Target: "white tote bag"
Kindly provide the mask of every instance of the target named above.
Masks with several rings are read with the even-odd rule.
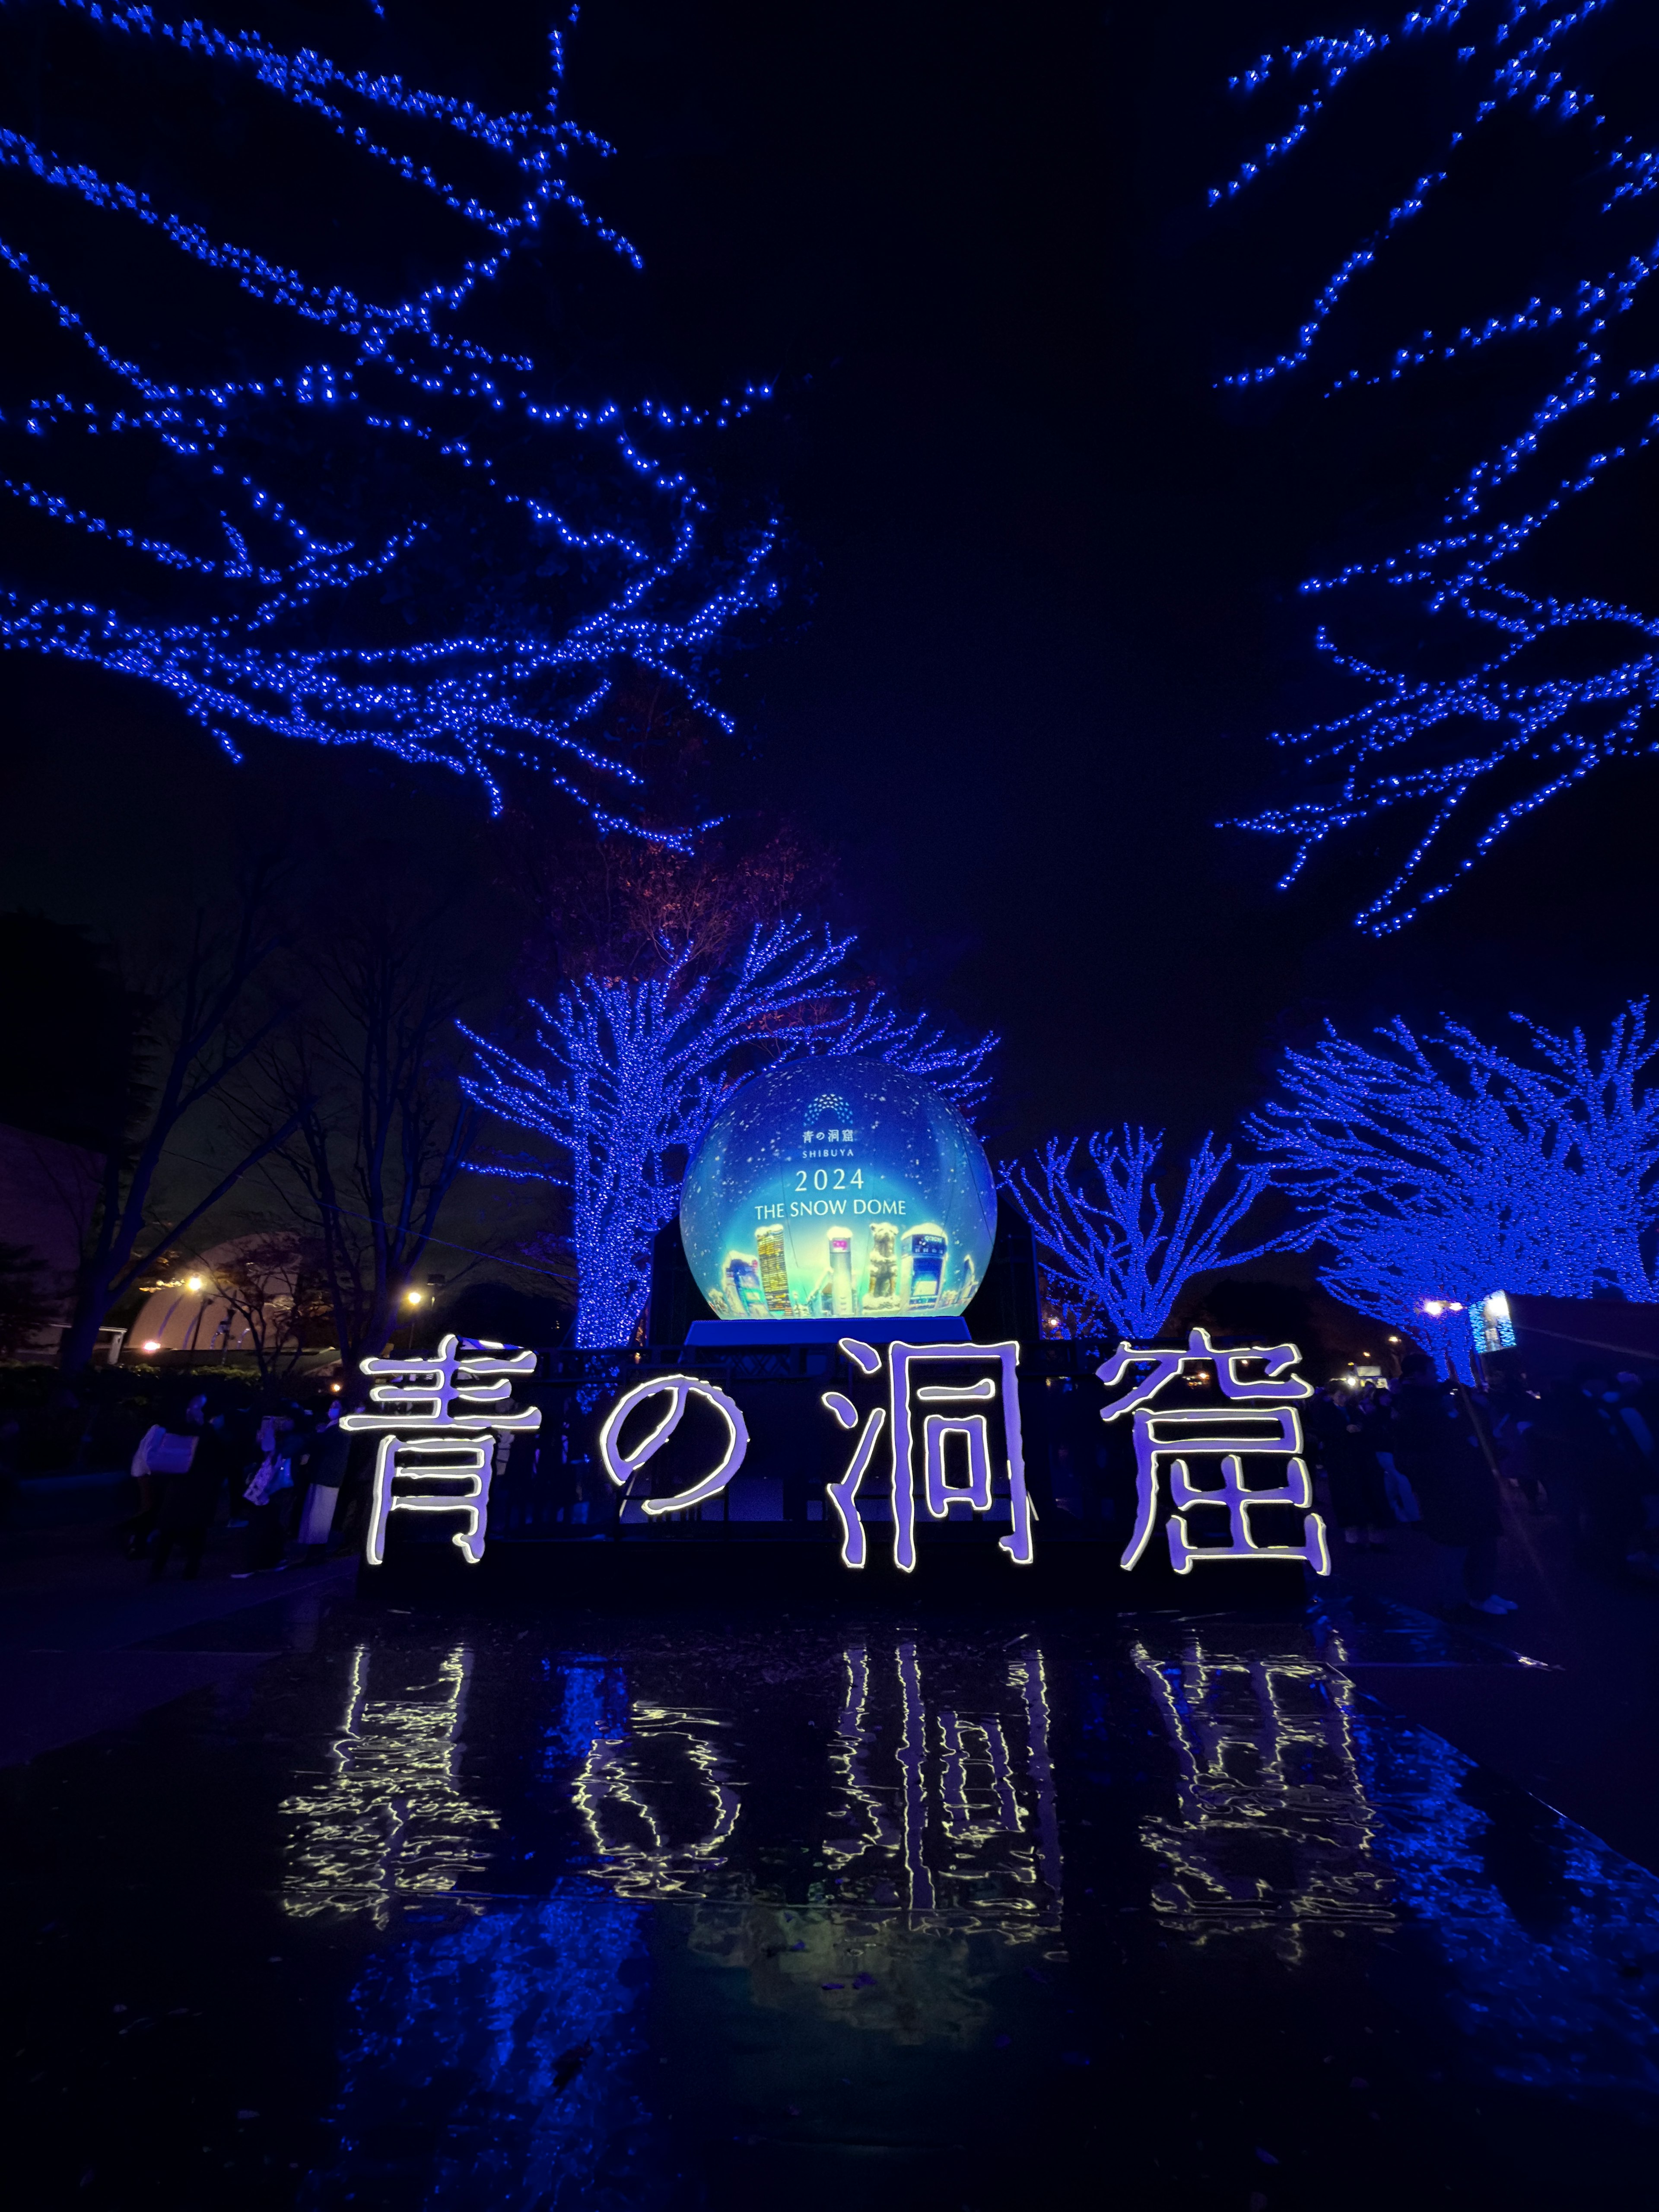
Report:
[[[339,1492],[338,1487],[313,1484],[305,1497],[296,1539],[301,1546],[322,1545],[328,1541]]]

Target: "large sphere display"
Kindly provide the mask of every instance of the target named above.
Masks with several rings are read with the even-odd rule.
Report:
[[[712,1310],[724,1318],[749,1320],[960,1313],[978,1289],[992,1252],[997,1211],[994,1181],[982,1149],[957,1108],[920,1078],[877,1060],[817,1058],[788,1063],[750,1078],[719,1112],[691,1163],[684,1185],[679,1225],[689,1265]]]

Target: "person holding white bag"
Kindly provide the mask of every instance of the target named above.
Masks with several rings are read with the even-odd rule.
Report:
[[[152,1555],[151,1580],[161,1580],[173,1547],[182,1551],[185,1579],[198,1577],[219,1492],[225,1475],[228,1451],[222,1418],[208,1420],[205,1397],[198,1396],[191,1401],[185,1418],[193,1446],[185,1464],[166,1475]]]
[[[293,1489],[291,1457],[281,1442],[293,1425],[287,1418],[268,1414],[258,1424],[257,1448],[259,1455],[243,1493],[248,1513],[246,1565],[231,1578],[242,1580],[259,1573],[281,1571],[283,1566],[283,1494]]]
[[[177,1412],[147,1429],[134,1453],[129,1471],[139,1485],[140,1510],[129,1527],[127,1555],[137,1559],[146,1554],[152,1535],[161,1523],[169,1482],[191,1470],[203,1430],[206,1399],[199,1395],[190,1401],[181,1415]]]

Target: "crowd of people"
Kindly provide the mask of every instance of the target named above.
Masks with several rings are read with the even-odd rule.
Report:
[[[1659,1585],[1659,1376],[1624,1370],[1606,1374],[1588,1364],[1535,1390],[1517,1376],[1502,1379],[1490,1390],[1437,1378],[1426,1354],[1407,1356],[1395,1382],[1370,1382],[1356,1391],[1328,1383],[1304,1411],[1309,1449],[1325,1476],[1329,1516],[1346,1546],[1387,1549],[1389,1530],[1416,1525],[1437,1547],[1443,1607],[1500,1616],[1516,1608],[1497,1589],[1501,1483],[1536,1515],[1554,1515],[1575,1561],[1595,1572]]]
[[[319,1411],[294,1401],[264,1410],[244,1398],[227,1395],[216,1404],[199,1390],[179,1397],[141,1437],[130,1468],[137,1486],[137,1509],[121,1527],[130,1556],[148,1560],[151,1579],[161,1579],[176,1553],[185,1578],[196,1577],[222,1498],[228,1499],[228,1527],[241,1535],[241,1565],[232,1571],[238,1580],[283,1571],[293,1547],[306,1561],[338,1554],[356,1547],[367,1497],[349,1436],[340,1428],[338,1401]]]

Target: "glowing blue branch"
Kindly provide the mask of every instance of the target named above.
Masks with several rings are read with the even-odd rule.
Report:
[[[715,977],[693,972],[690,947],[670,954],[659,975],[635,982],[590,977],[569,988],[551,1008],[535,1004],[538,1060],[525,1060],[468,1030],[481,1072],[463,1086],[475,1103],[553,1147],[556,1165],[520,1156],[481,1170],[555,1183],[568,1191],[579,1291],[576,1342],[591,1346],[622,1346],[635,1338],[648,1296],[652,1240],[678,1207],[684,1163],[738,1078],[738,1063],[854,1052],[912,1069],[959,1099],[983,1094],[982,1066],[994,1038],[953,1049],[921,1018],[907,1024],[878,998],[860,1001],[838,975],[854,939],[813,936],[798,920],[755,930],[735,973]]]
[[[610,150],[557,113],[562,42],[552,35],[553,90],[544,111],[490,115],[475,104],[195,21],[164,21],[149,8],[64,0],[117,65],[134,45],[169,49],[325,124],[347,149],[483,234],[485,245],[408,298],[380,299],[210,231],[146,190],[0,125],[0,166],[21,191],[64,198],[149,235],[195,269],[304,328],[307,365],[180,383],[161,380],[99,336],[93,320],[15,245],[0,239],[0,258],[117,396],[41,395],[0,420],[0,434],[27,441],[27,466],[6,471],[0,487],[47,527],[164,572],[171,597],[154,616],[128,599],[64,598],[24,581],[0,593],[0,646],[82,661],[163,687],[234,756],[250,730],[330,744],[368,744],[476,778],[496,805],[502,772],[521,764],[545,773],[607,828],[633,828],[623,805],[641,778],[580,736],[619,672],[632,665],[668,680],[725,727],[700,673],[723,633],[773,599],[771,527],[721,528],[709,488],[669,451],[676,441],[729,428],[769,395],[757,386],[709,408],[671,407],[653,399],[582,406],[559,398],[532,360],[478,342],[461,319],[482,283],[495,288],[556,210],[596,232],[630,262],[635,252],[587,210],[566,173],[577,152]],[[377,134],[407,125],[453,131],[509,179],[503,191],[465,192]],[[131,474],[94,499],[79,487],[110,440],[152,443],[165,532],[146,524]],[[410,570],[423,592],[414,642],[387,641],[384,609]],[[393,453],[453,475],[453,522]],[[523,603],[501,599],[501,574],[513,574]]]
[[[1042,1152],[1005,1170],[1004,1182],[1030,1223],[1048,1280],[1080,1328],[1115,1332],[1125,1340],[1147,1342],[1158,1338],[1185,1285],[1201,1272],[1241,1264],[1274,1251],[1306,1249],[1310,1232],[1294,1229],[1243,1249],[1228,1249],[1229,1242],[1273,1181],[1267,1167],[1233,1163],[1231,1147],[1217,1149],[1207,1133],[1189,1162],[1174,1224],[1170,1228],[1156,1182],[1164,1136],[1127,1127],[1088,1137],[1085,1161],[1074,1164],[1079,1141],[1050,1139]]]
[[[1652,1234],[1659,1222],[1659,1086],[1643,1085],[1659,1042],[1648,1037],[1644,1000],[1616,1019],[1606,1050],[1594,1054],[1581,1031],[1559,1036],[1517,1017],[1532,1051],[1530,1064],[1487,1044],[1454,1022],[1421,1040],[1400,1019],[1379,1031],[1380,1052],[1328,1034],[1311,1052],[1285,1052],[1279,1073],[1283,1093],[1250,1123],[1249,1131],[1332,1255],[1320,1279],[1334,1294],[1365,1314],[1430,1342],[1441,1363],[1469,1372],[1467,1317],[1444,1310],[1468,1306],[1496,1290],[1581,1297],[1608,1286],[1644,1302],[1659,1296]]]
[[[1334,837],[1404,809],[1419,830],[1401,866],[1355,919],[1372,934],[1393,933],[1449,890],[1514,823],[1606,764],[1659,749],[1659,617],[1611,599],[1519,588],[1502,574],[1568,506],[1652,444],[1659,416],[1638,408],[1659,362],[1609,362],[1614,337],[1638,343],[1630,316],[1659,267],[1659,246],[1622,229],[1591,245],[1598,265],[1572,270],[1512,307],[1443,331],[1427,328],[1370,370],[1347,366],[1327,394],[1384,384],[1507,340],[1553,332],[1569,354],[1525,421],[1449,485],[1439,526],[1406,546],[1303,583],[1309,595],[1383,586],[1462,626],[1461,672],[1420,675],[1340,650],[1322,627],[1315,641],[1334,670],[1367,684],[1375,696],[1355,710],[1275,738],[1339,781],[1334,795],[1265,808],[1237,825],[1288,839],[1295,850],[1285,885]],[[1338,87],[1403,40],[1441,42],[1461,104],[1445,142],[1445,165],[1423,173],[1324,282],[1290,348],[1224,382],[1259,386],[1304,366],[1346,292],[1377,264],[1402,224],[1425,218],[1450,171],[1493,118],[1519,104],[1556,128],[1566,122],[1583,132],[1587,158],[1607,182],[1598,216],[1604,226],[1659,184],[1659,148],[1601,143],[1602,117],[1593,93],[1565,75],[1560,51],[1615,0],[1523,0],[1501,9],[1449,0],[1407,15],[1394,32],[1363,31],[1268,54],[1233,84],[1246,95],[1312,70],[1318,82],[1283,131],[1211,198],[1231,198],[1302,144]],[[1539,672],[1547,653],[1563,672]]]

